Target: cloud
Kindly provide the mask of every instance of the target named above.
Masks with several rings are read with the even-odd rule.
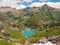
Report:
[[[60,9],[60,2],[35,2],[31,4],[30,3],[29,7],[40,7],[44,5],[45,4],[49,5],[47,6],[51,6],[51,7]]]
[[[36,2],[35,2],[31,4],[30,3],[29,7],[40,7],[44,5],[46,3]]]
[[[60,10],[60,2],[54,2],[56,3],[52,2],[47,2],[46,4],[54,8],[59,8]]]
[[[0,2],[0,8],[1,6],[6,7],[13,7],[17,9],[27,8],[26,7],[26,6],[22,4],[18,5],[17,2],[18,4],[18,0],[10,0],[6,1],[8,0],[2,0],[4,1]],[[20,0],[20,1],[21,1],[22,0]]]
[[[0,2],[1,6],[7,7],[5,6],[11,6],[17,4],[17,0],[10,0],[6,1],[8,0],[2,0],[4,1]]]
[[[22,4],[20,5],[15,5],[11,6],[12,8],[21,9],[28,7]]]
[[[60,10],[60,2],[44,2],[49,0],[39,0],[43,2],[31,2],[34,0],[7,0],[9,1],[5,0],[0,0],[0,8],[1,6],[8,7],[13,7],[17,9],[20,9],[25,8],[29,6],[30,7],[35,7],[33,6],[38,7],[40,7],[44,5],[45,4],[49,5],[50,6],[55,8],[59,8]],[[28,6],[23,4],[23,2],[32,3],[28,5]],[[16,4],[19,2],[21,4]]]
[[[0,0],[1,3],[3,0]]]
[[[45,2],[49,0],[40,0],[41,2]]]
[[[23,1],[28,3],[34,1],[32,0],[23,0]]]

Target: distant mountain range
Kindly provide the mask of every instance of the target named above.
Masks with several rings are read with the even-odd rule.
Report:
[[[10,8],[10,7],[2,7],[0,8],[0,13],[3,13],[5,16],[10,17],[11,19],[14,19],[15,17],[23,17],[23,18],[29,17],[29,20],[31,18],[33,19],[34,17],[33,16],[35,15],[36,16],[39,17],[39,20],[41,20],[41,21],[45,22],[45,21],[51,21],[51,20],[60,20],[60,9],[53,8],[49,6],[46,4],[41,7],[28,7],[24,9],[20,9],[20,10],[18,10],[14,8]],[[32,17],[33,17],[33,18]],[[26,19],[27,20],[27,19]]]

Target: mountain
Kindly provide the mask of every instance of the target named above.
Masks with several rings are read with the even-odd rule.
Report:
[[[35,15],[40,18],[43,22],[45,22],[53,20],[60,20],[60,14],[59,16],[60,12],[60,9],[53,8],[49,6],[46,4],[41,7],[26,7],[28,8],[18,10],[14,8],[6,7],[1,7],[0,9],[0,13],[2,13],[6,16],[9,17],[14,20],[16,17],[24,18],[29,17],[30,18],[34,16]],[[16,18],[16,20],[17,20],[17,19]]]
[[[15,45],[15,43],[19,43],[20,45],[20,43],[24,44],[27,39],[26,38],[22,33],[22,31],[26,30],[24,29],[29,29],[27,30],[32,29],[36,29],[37,30],[37,34],[33,36],[30,38],[28,38],[30,42],[35,42],[33,43],[38,42],[38,40],[42,37],[54,36],[58,35],[56,36],[60,35],[60,9],[53,8],[45,4],[46,5],[44,5],[41,7],[29,7],[22,9],[16,10],[18,9],[7,7],[1,7],[0,10],[0,43],[1,41],[0,45],[5,45],[3,44],[10,45]],[[11,44],[12,43],[14,44]]]

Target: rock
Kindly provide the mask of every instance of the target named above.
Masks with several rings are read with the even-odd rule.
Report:
[[[58,39],[58,36],[50,36],[48,37],[48,41],[49,41],[53,43],[55,43],[56,39]]]
[[[0,32],[4,33],[5,32],[7,31],[2,28],[0,28]]]
[[[7,32],[3,29],[0,31],[3,33]]]
[[[40,43],[44,43],[48,42],[48,39],[44,38],[43,36],[42,39],[41,37],[39,41]]]
[[[6,38],[5,40],[9,42],[12,42],[14,40],[11,38]]]
[[[1,35],[6,36],[12,36],[8,33],[4,33]]]
[[[60,42],[57,42],[56,45],[60,45]]]
[[[48,39],[51,40],[49,39],[54,40],[58,38],[58,36],[52,36],[50,37],[49,35]]]
[[[2,35],[0,35],[0,37],[4,39],[5,37]]]
[[[31,44],[27,39],[24,45],[31,45]]]
[[[57,38],[55,42],[57,44],[55,45],[60,45],[60,38]]]

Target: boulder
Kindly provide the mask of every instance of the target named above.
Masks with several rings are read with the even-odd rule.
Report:
[[[40,38],[39,41],[40,43],[44,43],[48,42],[48,39],[44,37]]]

